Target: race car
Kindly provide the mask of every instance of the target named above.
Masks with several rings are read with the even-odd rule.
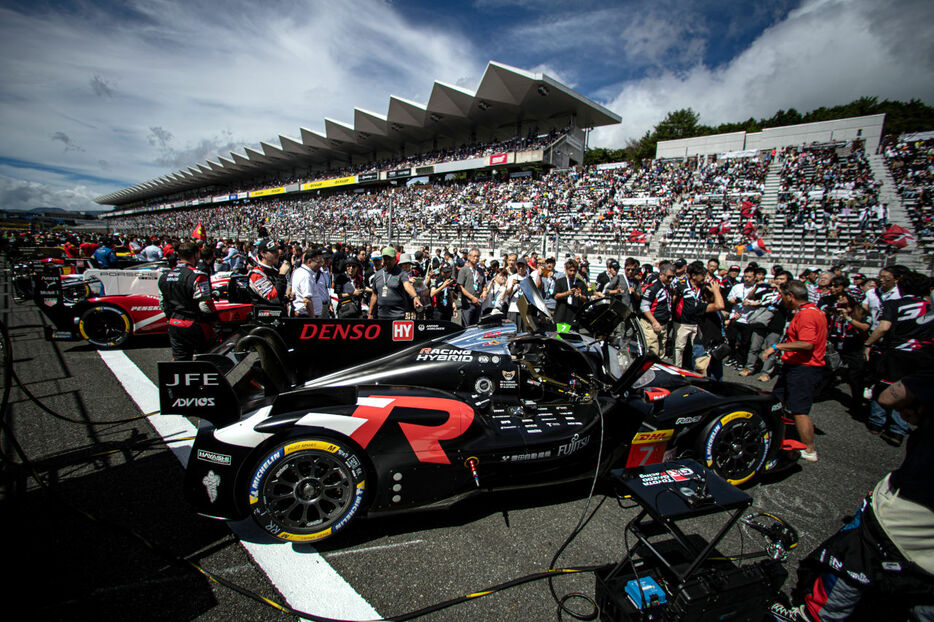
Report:
[[[793,461],[797,454],[784,448],[785,432],[781,403],[770,394],[742,385],[713,381],[639,353],[641,345],[618,326],[634,326],[634,318],[620,301],[604,300],[589,304],[578,317],[578,331],[558,335],[542,328],[551,317],[534,287],[523,287],[523,333],[499,315],[466,329],[450,323],[415,320],[360,320],[284,319],[277,329],[259,327],[230,339],[213,352],[189,362],[159,363],[161,413],[197,417],[201,420],[185,475],[185,495],[200,515],[233,521],[251,516],[269,535],[287,542],[321,541],[343,530],[358,516],[446,506],[479,492],[545,485],[588,478],[613,468],[642,466],[693,456],[733,484],[742,484]]]
[[[150,264],[141,264],[131,269],[88,269],[81,274],[63,276],[56,266],[47,266],[44,273],[39,277],[34,296],[38,306],[51,323],[46,329],[46,338],[55,340],[83,338],[98,348],[115,348],[124,344],[132,335],[155,334],[168,334],[168,321],[161,308],[158,280],[164,270],[168,269],[163,261]],[[227,292],[231,278],[230,272],[211,276],[218,322],[222,325],[238,325],[250,319],[255,313],[254,305],[245,299],[234,302],[222,298]]]

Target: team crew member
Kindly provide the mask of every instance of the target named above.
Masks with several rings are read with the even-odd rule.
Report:
[[[675,339],[674,360],[676,364],[681,365],[683,361],[687,361],[686,366],[691,366],[693,359],[693,347],[688,351],[688,341],[696,338],[698,330],[698,325],[705,313],[722,310],[723,302],[718,285],[709,286],[715,301],[709,304],[704,301],[702,289],[705,285],[706,275],[705,267],[700,261],[690,263],[686,268],[685,279],[678,287],[673,315],[675,322]]]
[[[396,262],[396,250],[392,247],[387,246],[382,250],[383,268],[375,274],[373,282],[373,292],[370,302],[370,309],[377,305],[378,319],[404,319],[406,313],[410,308],[406,298],[411,299],[416,310],[422,309],[422,305],[413,284],[408,275]],[[372,310],[368,317],[374,318]]]
[[[882,340],[877,370],[882,384],[889,385],[916,370],[934,367],[934,314],[928,301],[924,297],[930,293],[930,280],[919,273],[909,271],[899,279],[901,298],[884,301],[878,325],[865,342],[867,360],[873,345]],[[896,410],[891,413],[891,419],[887,421],[886,411],[874,400],[870,406],[869,429],[891,444],[900,446],[908,430],[908,425]]]
[[[587,283],[578,276],[578,263],[572,259],[568,259],[565,263],[565,271],[564,276],[556,280],[554,297],[556,302],[555,315],[555,323],[572,323],[578,312],[587,301]]]
[[[174,361],[192,360],[194,354],[206,351],[215,339],[215,332],[210,322],[215,319],[215,309],[211,294],[210,283],[208,275],[194,268],[199,256],[198,246],[191,242],[184,242],[179,246],[177,253],[179,261],[174,268],[160,277],[158,284],[162,298],[161,304],[168,321],[168,332]]]
[[[809,462],[817,462],[818,458],[814,441],[814,427],[809,415],[817,387],[823,376],[824,358],[827,342],[827,322],[823,313],[812,303],[808,301],[808,289],[802,281],[792,280],[784,285],[781,291],[783,304],[795,313],[789,325],[782,342],[771,345],[761,354],[764,361],[776,351],[781,353],[782,365],[773,394],[780,398],[787,409],[793,416],[800,439],[807,447],[801,451],[801,458]]]
[[[659,267],[658,275],[649,285],[644,287],[640,308],[641,315],[640,322],[646,341],[647,347],[655,354],[660,357],[664,356],[668,322],[671,318],[670,297],[669,285],[674,276],[674,270],[670,262],[662,262]]]
[[[315,318],[321,315],[322,302],[316,282],[319,275],[318,271],[323,262],[321,249],[309,249],[304,252],[300,266],[292,274],[293,312],[296,316]]]
[[[252,268],[249,274],[249,286],[254,295],[266,303],[273,304],[285,305],[287,301],[286,294],[286,286],[284,276],[279,273],[278,263],[280,251],[278,244],[271,239],[263,238],[257,244],[256,249],[258,264]]]
[[[455,300],[458,290],[457,284],[452,277],[452,267],[449,263],[442,261],[438,266],[439,275],[433,280],[430,292],[434,304],[433,319],[451,321],[453,317]]]
[[[790,609],[779,604],[773,605],[771,612],[778,620],[826,620],[867,619],[867,616],[854,616],[863,597],[869,594],[883,597],[893,608],[887,619],[930,620],[934,609],[931,598],[934,581],[934,490],[930,483],[934,475],[934,409],[930,406],[934,398],[934,373],[930,369],[912,374],[889,386],[879,397],[885,407],[901,411],[909,422],[917,427],[908,437],[906,454],[900,466],[880,480],[849,523],[815,549],[802,562],[794,595],[801,604]]]

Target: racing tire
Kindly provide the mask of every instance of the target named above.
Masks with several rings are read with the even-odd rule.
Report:
[[[696,449],[698,455],[702,457],[706,466],[732,485],[743,485],[752,480],[764,463],[771,443],[771,434],[761,416],[753,412],[739,410],[719,415],[706,426],[703,433],[698,439]]]
[[[117,307],[108,305],[97,305],[89,308],[83,312],[79,320],[78,329],[81,337],[99,348],[106,349],[118,347],[125,343],[132,333],[132,321],[127,312]]]
[[[253,520],[268,533],[279,540],[291,542],[307,542],[320,541],[332,536],[346,527],[362,507],[366,489],[365,484],[366,471],[356,451],[346,442],[328,438],[302,438],[288,440],[263,453],[254,468],[249,481],[249,503]]]

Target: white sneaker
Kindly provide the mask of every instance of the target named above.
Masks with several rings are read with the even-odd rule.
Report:
[[[800,456],[803,460],[814,463],[818,462],[818,455],[816,451],[812,452],[807,451],[805,448],[800,451]]]
[[[784,622],[799,622],[797,621],[807,622],[809,619],[804,611],[804,605],[799,605],[795,607],[786,607],[779,603],[773,603],[769,611],[773,620]]]

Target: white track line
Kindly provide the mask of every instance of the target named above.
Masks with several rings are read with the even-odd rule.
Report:
[[[349,619],[376,619],[380,617],[376,610],[341,577],[315,549],[303,546],[301,552],[295,551],[290,543],[262,544],[243,540],[251,529],[249,520],[238,523],[227,523],[240,539],[241,543],[293,608],[322,616]],[[143,413],[156,411],[159,407],[158,388],[122,351],[98,351],[101,357]],[[172,451],[185,467],[193,442],[172,443],[172,437],[195,436],[196,428],[182,416],[152,415],[147,420],[164,439],[172,444]]]

